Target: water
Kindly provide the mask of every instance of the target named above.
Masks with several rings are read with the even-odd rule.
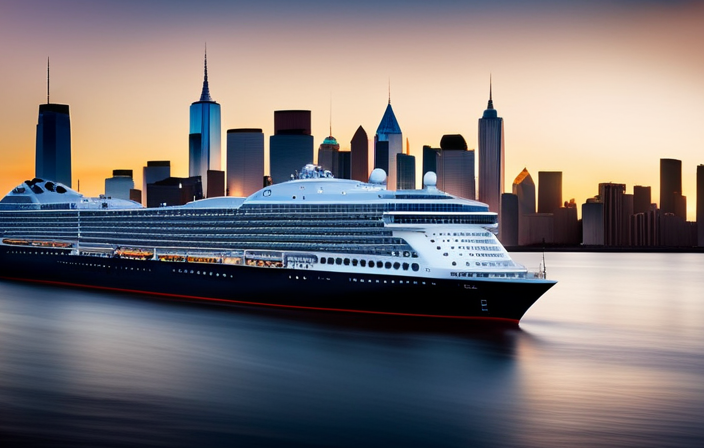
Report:
[[[398,320],[283,312],[266,312],[191,304],[144,297],[0,281],[0,442],[1,446],[94,447],[291,446],[568,447],[702,447],[704,438],[704,257],[696,254],[631,254],[547,253],[548,276],[560,282],[530,309],[519,326],[433,326]],[[540,254],[516,253],[513,258],[536,269]]]

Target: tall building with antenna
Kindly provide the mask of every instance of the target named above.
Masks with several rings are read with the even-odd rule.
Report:
[[[381,121],[377,129],[374,141],[375,147],[375,168],[383,168],[387,173],[387,189],[397,189],[397,156],[403,153],[403,138],[401,130],[392,108],[389,88],[389,97],[388,104]]]
[[[200,99],[190,105],[189,158],[189,177],[201,176],[202,185],[207,185],[207,170],[221,170],[222,163],[221,150],[221,106],[211,98],[209,88],[207,66],[207,50],[204,59],[204,80]]]
[[[39,106],[39,112],[36,135],[35,177],[59,182],[72,188],[71,159],[71,139],[69,106],[62,104],[54,104],[50,102],[50,74],[49,59],[47,59],[47,103]]]
[[[487,108],[479,120],[479,130],[478,153],[479,161],[478,200],[489,205],[491,211],[499,212],[501,194],[503,193],[505,164],[504,159],[504,133],[503,118],[499,117],[493,105],[492,90],[492,85],[490,80],[490,94]]]

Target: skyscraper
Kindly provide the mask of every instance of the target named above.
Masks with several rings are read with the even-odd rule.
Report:
[[[479,167],[478,200],[487,204],[492,211],[499,211],[501,194],[503,193],[505,164],[504,159],[504,136],[503,119],[499,117],[493,105],[491,81],[490,83],[490,94],[487,108],[479,120],[479,140],[478,145]]]
[[[633,186],[634,208],[634,214],[642,213],[644,214],[649,212],[652,203],[651,198],[651,186]]]
[[[311,110],[283,110],[274,112],[274,135],[270,137],[269,155],[270,159],[270,172],[273,184],[288,181],[294,173],[300,171],[306,164],[313,163],[314,157],[314,139],[311,133]]]
[[[201,176],[201,181],[205,187],[207,184],[207,170],[221,170],[221,106],[210,97],[207,68],[207,52],[204,61],[204,80],[200,99],[190,105],[189,158],[189,176]]]
[[[696,218],[698,230],[698,246],[704,246],[704,165],[697,165],[696,178],[696,187],[697,191],[696,198]]]
[[[318,153],[317,164],[321,166],[322,168],[331,172],[336,177],[340,178],[339,153],[340,146],[334,136],[330,135],[321,143],[318,149]]]
[[[626,245],[628,241],[627,228],[628,230],[629,217],[625,211],[625,193],[626,189],[625,184],[607,183],[599,183],[599,200],[603,203],[604,245],[609,246],[617,246]]]
[[[397,155],[396,160],[397,184],[397,190],[413,190],[416,186],[416,178],[415,156],[402,153]]]
[[[554,211],[562,206],[562,172],[554,171],[540,171],[538,174],[538,213],[554,213]]]
[[[149,200],[148,197],[148,189],[147,185],[169,178],[171,176],[170,165],[170,161],[148,161],[146,167],[143,167],[143,177],[142,200],[143,205],[147,205]]]
[[[512,193],[517,196],[518,206],[518,244],[526,243],[530,240],[529,236],[530,232],[529,226],[530,220],[526,219],[526,216],[530,216],[536,214],[536,193],[535,184],[527,168],[524,168],[514,180],[512,186]]]
[[[381,121],[377,129],[375,139],[375,168],[383,168],[387,173],[387,189],[398,189],[397,180],[397,155],[403,153],[403,139],[401,130],[392,108],[389,97],[388,104]],[[386,150],[386,155],[381,157],[376,153],[381,142],[381,151]]]
[[[368,180],[370,172],[369,167],[369,143],[367,133],[360,124],[351,141],[351,179],[365,182]]]
[[[686,206],[682,207],[683,200],[682,193],[681,160],[673,159],[660,159],[660,207],[662,214],[671,213],[686,219]]]
[[[69,109],[68,105],[50,103],[49,88],[49,66],[47,63],[47,104],[40,104],[36,135],[35,177],[59,182],[69,187],[72,187],[71,162],[71,137]]]
[[[475,200],[475,155],[474,150],[469,150],[462,134],[445,134],[441,139],[439,149],[423,146],[423,175],[429,171],[434,171],[437,175],[437,188],[450,194],[469,199]]]
[[[227,134],[227,178],[226,195],[230,196],[245,197],[250,195],[262,188],[262,180],[264,173],[264,135],[261,129],[241,128],[239,129],[228,129]]]

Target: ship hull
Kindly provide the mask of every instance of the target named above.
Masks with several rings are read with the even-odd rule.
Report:
[[[106,290],[126,291],[175,298],[241,306],[270,307],[339,312],[459,319],[492,319],[518,322],[534,302],[556,283],[547,280],[435,279],[388,274],[332,272],[309,269],[266,268],[237,265],[158,261],[72,255],[68,249],[19,248],[0,246],[0,278]]]

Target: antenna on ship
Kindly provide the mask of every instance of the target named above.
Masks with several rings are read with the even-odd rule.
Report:
[[[49,57],[47,57],[47,104],[50,104],[50,66]]]
[[[543,237],[543,248],[541,266],[541,274],[543,279],[547,278],[546,276],[546,272],[545,253],[545,240]]]

